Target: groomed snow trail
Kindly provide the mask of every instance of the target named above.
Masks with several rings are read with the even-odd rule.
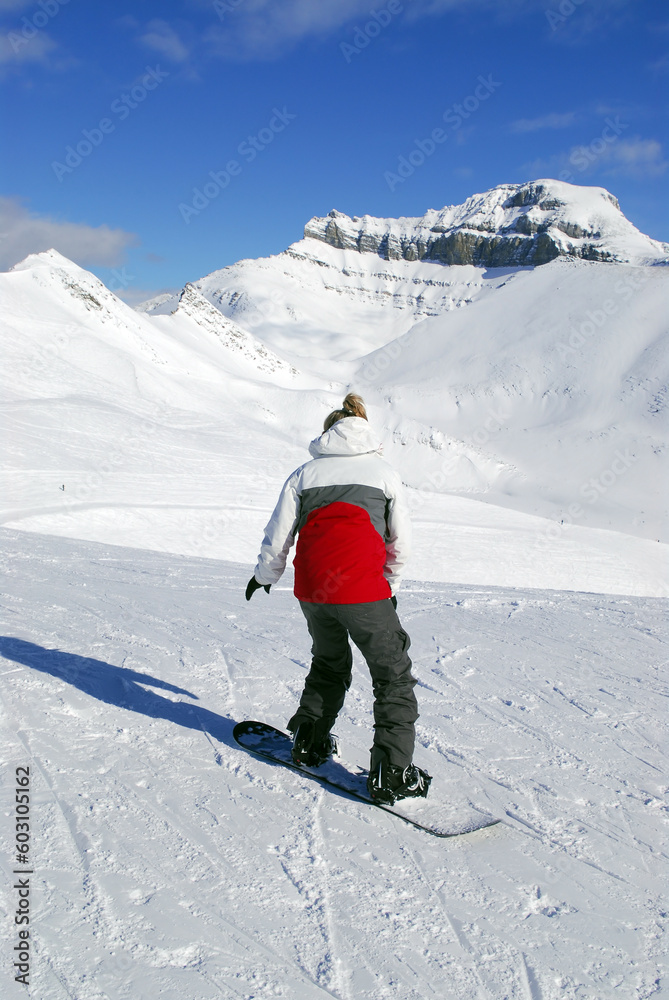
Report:
[[[417,761],[506,821],[487,831],[448,841],[436,840],[385,814],[241,752],[231,740],[233,722],[254,716],[283,727],[299,695],[309,660],[308,633],[288,582],[244,602],[249,566],[3,530],[2,746],[4,887],[11,886],[13,776],[15,767],[29,763],[32,775],[33,955],[31,995],[46,1000],[269,998],[363,1000],[613,1000],[661,996],[667,753],[660,733],[668,643],[660,599],[407,581],[397,608],[410,636],[420,709]],[[371,740],[371,689],[366,669],[357,654],[353,684],[336,730],[341,741],[363,763]],[[6,997],[25,995],[8,970],[15,929],[7,917],[1,924]]]

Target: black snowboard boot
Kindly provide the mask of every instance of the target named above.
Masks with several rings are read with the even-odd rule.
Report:
[[[314,722],[310,720],[303,720],[298,723],[293,735],[292,758],[294,763],[304,766],[313,767],[321,766],[324,762],[339,752],[335,737],[330,733],[324,720],[318,720]]]
[[[367,781],[367,791],[373,801],[391,805],[396,801],[409,797],[426,797],[432,779],[429,774],[412,763],[404,768],[389,764],[386,755],[375,747],[372,753],[372,766]]]

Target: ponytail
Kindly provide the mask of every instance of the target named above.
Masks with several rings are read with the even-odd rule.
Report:
[[[349,417],[358,417],[367,420],[367,415],[363,400],[359,395],[352,393],[348,393],[343,401],[341,409],[332,411],[325,420],[324,425],[324,431],[328,430],[337,422],[342,419]]]

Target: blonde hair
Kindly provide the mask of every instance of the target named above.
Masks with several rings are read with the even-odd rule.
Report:
[[[347,417],[360,417],[367,420],[367,415],[363,400],[359,395],[352,393],[348,393],[343,401],[341,409],[332,411],[327,417],[324,422],[324,431],[329,430],[336,422]]]

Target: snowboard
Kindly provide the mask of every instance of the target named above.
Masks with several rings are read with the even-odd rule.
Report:
[[[339,790],[356,799],[392,814],[420,829],[438,837],[454,837],[495,825],[499,820],[477,808],[461,792],[450,798],[435,793],[434,781],[426,798],[409,798],[400,800],[393,804],[379,803],[371,799],[366,788],[367,771],[359,767],[349,765],[334,757],[317,768],[295,764],[291,758],[292,740],[289,735],[265,723],[254,721],[242,721],[234,726],[233,737],[240,747],[268,761],[284,766],[316,780],[328,787]]]

